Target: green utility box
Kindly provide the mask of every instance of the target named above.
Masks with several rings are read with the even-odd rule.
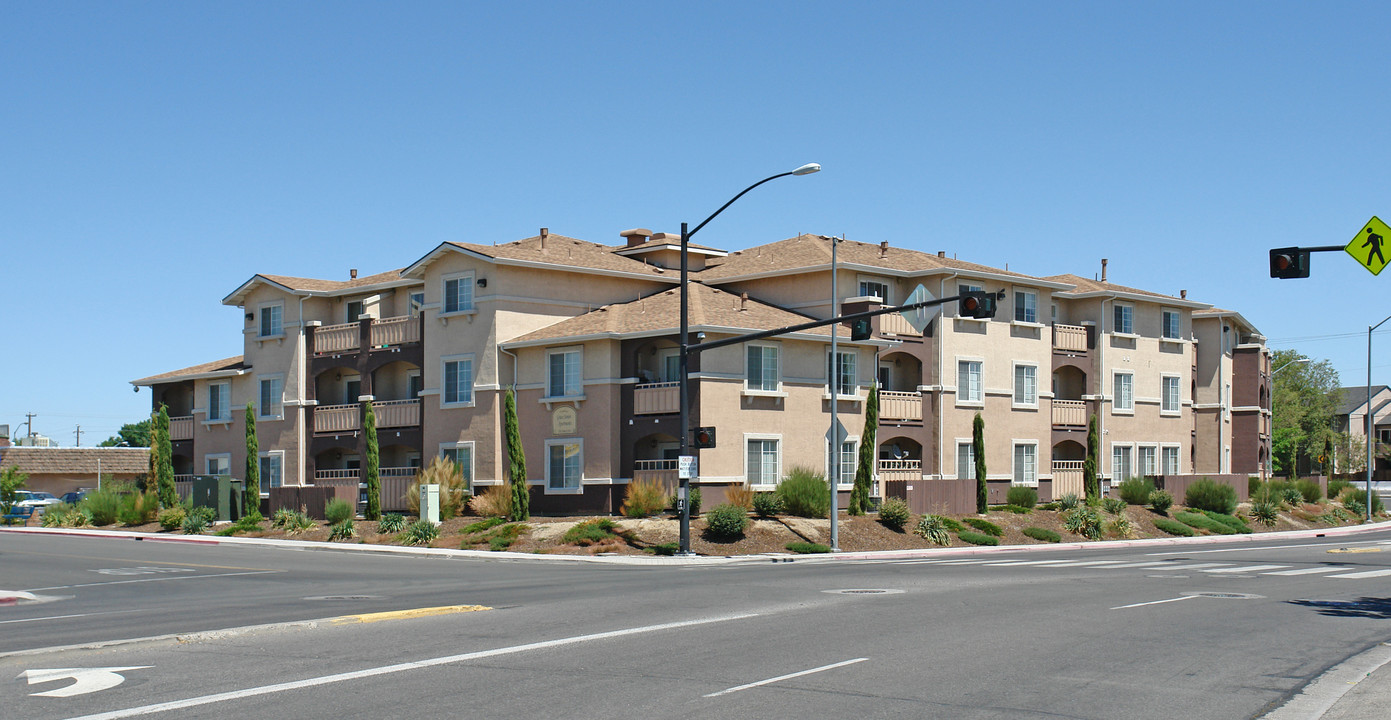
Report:
[[[244,481],[223,475],[212,475],[210,476],[196,476],[193,481],[191,497],[192,505],[196,507],[209,507],[215,511],[215,521],[237,521],[242,517],[244,510]]]

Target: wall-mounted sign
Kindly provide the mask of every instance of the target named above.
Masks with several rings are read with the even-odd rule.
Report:
[[[559,407],[552,412],[552,435],[569,436],[577,433],[578,425],[577,411],[572,407],[567,405]]]

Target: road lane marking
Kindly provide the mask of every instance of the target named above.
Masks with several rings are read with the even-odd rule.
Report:
[[[126,680],[121,672],[150,668],[154,666],[126,666],[120,667],[38,669],[26,670],[15,678],[26,678],[29,685],[38,684],[69,678],[73,680],[71,684],[52,690],[29,694],[33,697],[69,697],[96,692],[118,686]]]
[[[1318,567],[1262,573],[1267,575],[1286,576],[1336,572],[1353,569],[1353,566],[1334,566],[1330,567]]]
[[[1302,549],[1331,546],[1345,546],[1361,544],[1379,544],[1385,541],[1353,541],[1314,543],[1291,545],[1286,545],[1225,548],[1218,549],[1169,551],[1152,553],[1146,553],[1147,556],[1165,556],[1239,552],[1247,552],[1286,549]]]
[[[1041,564],[1040,567],[1052,568],[1055,567],[1073,567],[1096,566],[1102,566],[1119,564],[1123,562],[1118,560],[1086,561],[1066,560],[1062,560],[1045,564]]]
[[[450,614],[491,610],[492,608],[479,605],[456,605],[381,612],[341,616],[333,619],[333,624],[371,623],[390,620],[405,619]]]
[[[166,576],[128,580],[122,580],[48,587],[30,589],[30,591],[41,591],[124,584],[199,579],[279,573],[288,572],[281,570],[263,570],[248,572],[224,573],[201,575],[188,575]]]
[[[1333,575],[1329,575],[1330,578],[1355,579],[1391,575],[1391,569],[1382,569],[1378,570],[1365,571]]]
[[[1010,561],[984,563],[988,567],[1003,567],[1020,566],[1037,565],[1047,563],[1064,562],[1057,560],[1016,560]]]
[[[713,693],[707,694],[703,697],[716,697],[785,680],[808,675],[866,661],[869,658],[858,658],[784,675],[756,682],[730,688]]]
[[[117,611],[109,611],[53,616],[41,617],[6,620],[0,621],[0,624],[8,624],[61,619],[65,619],[123,613],[138,612],[137,610],[119,610]]]
[[[1272,570],[1291,567],[1287,565],[1261,565],[1241,566],[1229,568],[1209,569],[1203,571],[1209,573],[1230,573],[1257,572],[1265,570]]]
[[[1168,565],[1172,561],[1149,561],[1147,562],[1132,562],[1109,566],[1103,569],[1116,569],[1142,567],[1152,567]]]
[[[1183,564],[1167,565],[1152,569],[1169,571],[1170,570],[1190,570],[1225,566],[1231,563],[1193,563],[1191,564]]]
[[[432,667],[537,650],[554,648],[594,641],[757,617],[760,613],[737,614],[644,626],[538,642],[382,666],[372,668],[189,698],[82,716],[70,720],[116,720],[252,697],[261,696]]]
[[[1164,600],[1145,602],[1109,608],[1112,610],[1124,609],[1175,602],[1194,598],[1201,596],[1193,595],[1181,596]]]

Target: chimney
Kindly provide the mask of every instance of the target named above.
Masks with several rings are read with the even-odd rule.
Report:
[[[889,241],[882,241],[880,245],[880,254],[879,256],[881,259],[886,257],[889,245]]]
[[[743,292],[740,296],[740,305],[739,309],[741,312],[747,310],[747,306],[748,296],[747,292]]]
[[[937,254],[938,258],[944,258],[947,256],[946,255],[945,251],[943,251],[939,250]]]
[[[544,250],[548,233],[548,228],[542,227],[539,232],[540,244],[540,248]]]
[[[1107,271],[1108,259],[1104,258],[1101,261],[1101,271],[1100,282],[1107,283]]]
[[[350,270],[350,279],[357,279],[358,275],[358,271],[355,267]]]
[[[1180,289],[1180,299],[1186,299],[1187,297],[1187,291],[1186,289],[1182,289],[1181,291]]]
[[[634,247],[647,243],[653,234],[651,230],[643,228],[636,228],[620,232],[620,237],[626,238],[626,247]]]

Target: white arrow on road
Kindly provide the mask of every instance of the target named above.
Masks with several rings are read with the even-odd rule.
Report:
[[[16,678],[26,678],[30,685],[70,678],[75,681],[70,685],[52,690],[30,694],[37,697],[68,697],[95,692],[111,688],[123,683],[125,678],[118,673],[132,670],[149,668],[154,666],[132,666],[126,667],[42,669],[26,670]]]

